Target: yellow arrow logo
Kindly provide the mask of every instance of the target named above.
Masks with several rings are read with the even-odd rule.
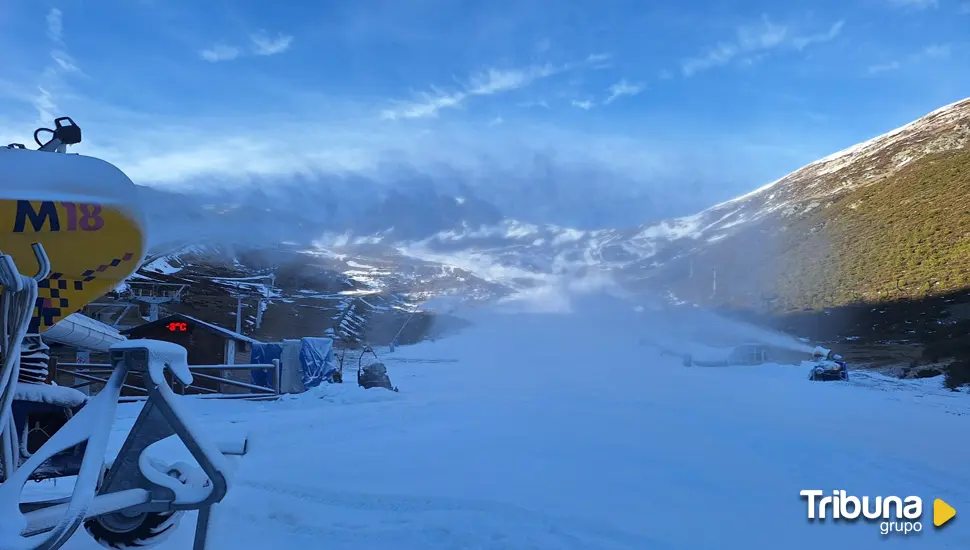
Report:
[[[933,522],[935,527],[940,527],[952,519],[956,514],[955,509],[944,501],[938,498],[934,500],[933,507]]]

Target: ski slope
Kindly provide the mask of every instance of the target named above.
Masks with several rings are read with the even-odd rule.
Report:
[[[938,379],[908,382],[860,376],[853,384],[807,382],[805,367],[683,368],[678,358],[662,358],[636,343],[646,330],[657,330],[640,314],[609,299],[588,299],[568,312],[465,312],[474,325],[449,338],[400,349],[384,358],[399,393],[358,389],[353,383],[327,387],[276,402],[191,401],[201,423],[220,436],[245,431],[252,437],[249,455],[233,459],[237,476],[225,501],[215,511],[210,547],[229,550],[278,548],[343,550],[568,549],[623,550],[770,548],[789,550],[828,548],[970,548],[970,524],[959,515],[970,512],[970,473],[967,469],[970,396],[941,391]],[[878,525],[864,521],[809,523],[800,489],[843,490],[858,496],[919,495],[924,501],[922,534],[880,536]],[[938,532],[932,527],[932,498],[942,498],[957,509],[958,517]],[[158,549],[190,549],[194,516],[187,515],[178,531]],[[116,445],[137,414],[137,405],[122,405]],[[80,533],[64,548],[81,550],[101,548]],[[68,490],[64,482],[56,488],[39,484],[32,491]]]

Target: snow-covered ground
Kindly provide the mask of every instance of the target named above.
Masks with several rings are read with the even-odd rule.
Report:
[[[905,382],[860,375],[854,383],[810,383],[802,367],[682,368],[679,358],[662,358],[637,343],[649,326],[643,314],[605,299],[589,299],[567,312],[532,313],[477,310],[466,314],[475,325],[449,338],[400,349],[385,356],[392,380],[402,391],[362,390],[350,384],[322,388],[276,402],[191,401],[202,423],[221,436],[247,431],[252,439],[249,455],[233,460],[237,468],[234,487],[215,513],[211,547],[238,550],[273,548],[426,550],[483,549],[668,549],[969,548],[970,525],[958,516],[970,508],[970,474],[967,469],[970,396],[942,391],[939,379]],[[864,521],[809,523],[802,489],[845,490],[857,496],[919,495],[924,500],[923,529],[919,534],[881,536],[877,524]],[[932,525],[932,499],[940,497],[957,508],[958,518],[937,532]],[[188,515],[177,533],[158,548],[170,550],[191,548],[193,516]],[[137,413],[137,405],[123,405],[118,430],[126,429]],[[80,550],[100,548],[80,533],[65,548]]]

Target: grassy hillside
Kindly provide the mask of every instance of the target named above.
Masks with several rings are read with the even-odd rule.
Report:
[[[943,371],[952,387],[970,383],[970,345],[964,337],[970,326],[970,145],[931,153],[842,192],[810,194],[816,181],[832,189],[839,187],[839,176],[832,173],[800,187],[802,198],[793,200],[783,213],[774,213],[720,240],[700,246],[664,266],[654,279],[672,290],[680,298],[753,318],[789,332],[832,344],[858,365],[928,369],[927,373]]]
[[[854,303],[879,303],[944,294],[970,287],[970,148],[926,156],[905,166],[894,174],[872,185],[854,190],[825,205],[821,205],[787,229],[780,253],[774,290],[792,308],[813,308],[839,306]]]
[[[718,205],[701,214],[703,237],[675,241],[660,255],[626,270],[631,283],[653,290],[670,291],[679,298],[706,306],[785,314],[853,305],[886,304],[935,296],[970,288],[970,135],[970,98],[941,108],[892,131],[809,164],[781,178],[771,186],[743,198]]]
[[[779,312],[814,310],[857,304],[879,304],[946,294],[970,287],[970,147],[926,155],[866,185],[822,197],[796,200],[789,207],[791,215],[772,215],[714,243],[703,245],[664,265],[651,281],[670,288],[680,298],[712,306]],[[837,176],[821,181],[828,187],[838,187]]]

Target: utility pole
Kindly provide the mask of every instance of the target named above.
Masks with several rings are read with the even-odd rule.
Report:
[[[139,292],[134,293],[133,300],[149,304],[149,322],[157,321],[160,317],[160,305],[164,303],[179,303],[182,291],[189,285],[184,285],[157,283],[151,283],[147,290],[139,285]],[[133,285],[136,283],[128,283]]]
[[[236,343],[234,339],[227,340],[226,355],[226,364],[230,365],[235,364]],[[236,321],[235,332],[238,334],[242,334],[242,312],[243,304],[241,296],[237,296]]]
[[[242,334],[242,318],[243,300],[241,296],[237,296],[236,324],[235,328],[235,332]]]
[[[416,308],[411,311],[406,319],[400,328],[394,336],[391,341],[390,346],[390,352],[394,351],[396,347],[398,337],[400,336],[404,329],[411,320],[416,312],[419,310]]]

